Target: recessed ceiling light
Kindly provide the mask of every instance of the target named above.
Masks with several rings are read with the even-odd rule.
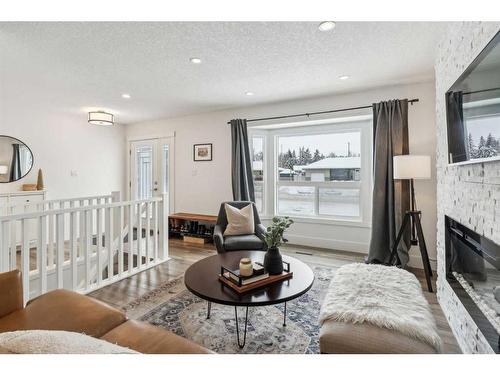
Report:
[[[199,58],[193,57],[194,58],[190,58],[190,62],[194,64],[199,64],[203,61]]]
[[[350,78],[350,76],[346,75],[343,75],[339,76],[339,79],[342,80],[346,80]]]
[[[126,99],[130,99],[132,97],[128,94],[124,93],[123,95],[122,93],[122,98]]]
[[[249,96],[253,96],[255,94],[252,92],[245,92],[245,95]]]
[[[331,21],[323,21],[325,22],[321,22],[318,27],[320,31],[329,31],[334,29],[336,25],[335,22]]]

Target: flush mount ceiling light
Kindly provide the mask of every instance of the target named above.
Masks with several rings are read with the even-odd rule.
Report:
[[[324,21],[319,24],[318,29],[321,31],[329,31],[334,29],[336,25],[335,22],[331,21]]]
[[[339,79],[342,80],[346,80],[350,78],[350,76],[346,75],[343,75],[339,76]]]
[[[252,92],[245,92],[245,95],[249,96],[253,96],[255,94]]]
[[[121,95],[122,97],[122,98],[126,99],[130,99],[131,98],[130,94],[127,94],[125,93]]]
[[[114,125],[114,115],[103,111],[97,111],[93,112],[89,112],[88,115],[88,123],[95,125],[106,126],[110,126]]]
[[[199,64],[203,61],[199,58],[193,57],[191,59],[190,57],[190,62],[194,64]]]

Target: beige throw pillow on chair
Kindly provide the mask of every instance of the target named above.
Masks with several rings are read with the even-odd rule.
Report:
[[[226,203],[225,208],[228,224],[224,232],[224,236],[245,235],[250,234],[254,234],[255,228],[253,208],[252,204],[249,204],[241,209],[232,206]]]

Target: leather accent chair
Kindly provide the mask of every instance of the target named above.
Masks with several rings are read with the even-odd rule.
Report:
[[[0,274],[0,333],[5,332],[23,330],[58,330],[82,333],[97,338],[144,353],[153,354],[195,354],[212,353],[199,345],[160,327],[156,327],[148,323],[131,320],[121,311],[92,298],[70,291],[61,289],[51,291],[33,299],[24,308],[23,303],[23,290],[21,274],[20,270],[16,270]]]
[[[231,202],[224,202],[221,204],[216,225],[214,229],[214,241],[218,253],[223,253],[227,251],[244,250],[259,250],[266,251],[267,249],[264,239],[266,228],[261,222],[258,212],[254,203],[249,201],[233,201]],[[225,206],[226,203],[239,209],[243,208],[250,204],[253,208],[255,228],[255,233],[253,234],[232,236],[224,236],[223,234],[228,224]]]

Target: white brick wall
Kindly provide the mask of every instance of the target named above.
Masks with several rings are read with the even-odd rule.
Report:
[[[447,166],[447,143],[445,101],[445,93],[497,32],[500,28],[500,22],[465,22],[451,24],[439,46],[435,67],[436,83],[437,164],[437,214],[438,294],[439,301],[455,335],[464,353],[491,353],[492,350],[445,279],[445,263],[444,215],[448,215],[468,227],[500,244],[500,161],[481,164],[454,166]]]

